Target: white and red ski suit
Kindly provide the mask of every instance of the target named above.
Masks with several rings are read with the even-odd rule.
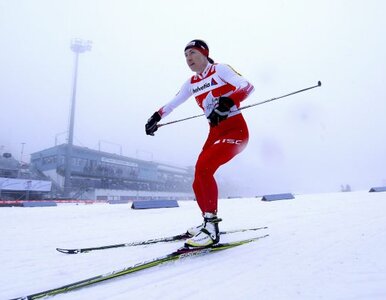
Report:
[[[219,167],[229,161],[246,147],[249,137],[248,128],[244,119],[241,113],[238,109],[241,103],[249,94],[253,92],[254,88],[248,81],[226,64],[208,64],[204,71],[200,74],[196,74],[186,81],[176,96],[167,104],[158,110],[162,119],[169,114],[175,108],[187,100],[190,96],[194,96],[198,105],[202,108],[207,118],[218,102],[218,97],[223,96],[231,98],[235,104],[231,109],[227,119],[219,123],[219,126],[211,126],[209,134],[196,163],[193,187],[197,202],[202,212],[217,213],[218,199],[218,190],[214,174]]]

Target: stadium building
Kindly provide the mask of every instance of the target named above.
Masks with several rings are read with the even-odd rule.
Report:
[[[193,199],[192,183],[193,179],[193,168],[184,168],[161,163],[131,158],[119,155],[77,146],[72,146],[70,163],[70,191],[68,196],[73,199],[106,200],[116,202],[124,202],[136,200],[158,200],[169,199],[176,200]],[[31,154],[31,166],[49,178],[52,183],[52,190],[53,198],[61,198],[64,194],[65,178],[67,166],[66,162],[67,144],[62,144]]]

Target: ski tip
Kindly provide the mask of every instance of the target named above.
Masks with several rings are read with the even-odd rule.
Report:
[[[57,251],[65,254],[76,254],[81,252],[77,249],[70,249],[56,248]]]

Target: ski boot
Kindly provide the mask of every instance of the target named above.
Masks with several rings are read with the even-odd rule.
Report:
[[[203,224],[199,225],[199,226],[188,229],[188,233],[193,236],[185,241],[185,247],[189,248],[206,247],[213,245],[219,242],[220,236],[218,223],[222,220],[212,213],[204,213],[204,220]]]

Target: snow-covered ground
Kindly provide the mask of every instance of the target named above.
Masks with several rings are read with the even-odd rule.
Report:
[[[259,299],[386,299],[386,193],[351,192],[313,195],[297,195],[295,200],[264,202],[258,198],[221,200],[219,204],[222,230],[269,225],[265,233],[270,233],[269,237],[250,244],[200,257],[194,257],[166,264],[90,287],[52,297],[55,299]],[[133,241],[171,235],[185,231],[187,227],[201,223],[200,214],[194,201],[180,202],[180,208],[145,210],[132,210],[129,205],[70,205],[41,208],[0,208],[1,241],[0,246],[0,299],[7,299],[33,293],[123,268],[167,253],[180,246],[181,242],[109,250],[77,255],[67,255],[56,252],[55,247],[92,246]],[[264,231],[223,236],[223,241],[256,235]]]

